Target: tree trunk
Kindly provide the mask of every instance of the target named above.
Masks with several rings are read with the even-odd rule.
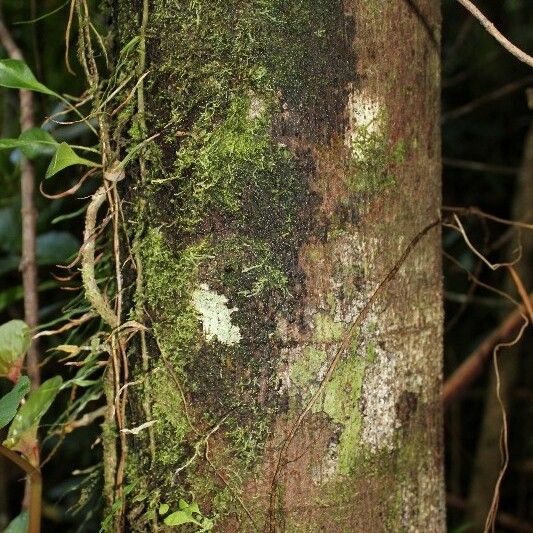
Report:
[[[125,184],[133,210],[128,214],[143,282],[137,284],[136,309],[150,328],[145,344],[129,354],[131,385],[128,389],[128,428],[153,420],[154,424],[129,438],[126,481],[135,485],[126,505],[129,530],[157,530],[156,511],[161,503],[177,511],[179,499],[198,504],[202,515],[216,520],[215,531],[441,531],[445,530],[441,438],[441,301],[440,232],[434,227],[422,236],[421,231],[440,217],[439,58],[440,12],[436,2],[358,0],[151,0],[146,12],[146,50],[131,68],[146,62],[147,77],[130,133],[134,140],[160,134],[144,151],[141,165]],[[143,1],[113,0],[117,50],[140,32]],[[395,265],[408,248],[411,252],[396,272]]]

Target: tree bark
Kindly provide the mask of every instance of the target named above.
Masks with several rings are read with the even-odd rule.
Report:
[[[128,428],[156,421],[129,440],[127,480],[134,485],[125,513],[132,531],[157,530],[156,510],[162,502],[177,510],[179,499],[197,503],[203,515],[216,521],[215,531],[445,531],[441,433],[441,293],[440,232],[434,227],[422,236],[423,229],[438,220],[440,200],[439,65],[440,11],[434,1],[294,0],[153,0],[148,7],[144,61],[148,72],[130,132],[133,142],[160,133],[144,152],[141,164],[122,186],[133,208],[129,213],[138,261],[136,303],[151,332],[128,357],[133,384],[129,389]],[[142,2],[114,0],[112,10],[118,51],[140,31],[130,13],[142,13]],[[397,271],[395,266],[406,250],[410,252]]]

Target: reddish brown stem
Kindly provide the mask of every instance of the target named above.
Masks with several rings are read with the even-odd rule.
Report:
[[[498,344],[510,340],[516,334],[523,323],[524,305],[510,313],[510,314],[463,362],[448,379],[444,384],[442,396],[443,403],[445,410],[453,402],[460,398],[471,384],[482,372],[486,363],[491,357],[494,347]],[[533,294],[529,294],[529,302],[533,302]]]
[[[27,474],[28,482],[30,489],[30,495],[28,508],[29,516],[28,533],[40,533],[42,498],[42,480],[40,470],[32,465],[22,457],[15,452],[0,444],[0,454],[4,455],[9,460],[15,464]]]
[[[36,210],[34,205],[35,175],[33,164],[23,156],[21,162],[21,204],[22,226],[22,254],[20,266],[24,292],[24,307],[25,321],[34,332],[38,324],[38,276],[36,258]],[[35,127],[33,95],[31,91],[25,90],[20,90],[20,127],[23,132]],[[38,388],[40,381],[38,343],[34,339],[27,354],[27,372],[33,388]],[[0,11],[0,42],[12,59],[23,60],[23,54],[14,41],[4,21],[3,15]]]
[[[22,231],[22,250],[20,268],[22,279],[24,298],[24,312],[25,320],[33,333],[38,325],[38,312],[39,308],[38,293],[38,276],[36,256],[36,223],[37,213],[34,205],[35,175],[34,167],[30,160],[21,156],[21,209]],[[38,506],[38,515],[40,515],[41,483],[40,474],[38,482],[27,482],[24,503],[30,510],[30,533],[38,532],[40,528],[40,518],[35,517],[35,506]],[[20,128],[22,132],[32,129],[35,125],[34,116],[34,105],[32,92],[27,90],[20,90],[19,106],[20,110]],[[37,388],[40,383],[39,350],[38,341],[34,339],[31,344],[26,357],[27,373],[33,389]],[[11,59],[23,60],[23,54],[13,39],[4,21],[0,5],[0,43],[6,50]],[[39,447],[36,441],[35,446],[35,462],[39,465]]]

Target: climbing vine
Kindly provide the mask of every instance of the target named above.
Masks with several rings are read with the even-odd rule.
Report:
[[[49,157],[50,161],[44,177],[46,181],[61,173],[84,167],[89,168],[75,186],[58,195],[46,195],[55,198],[74,194],[87,179],[101,182],[86,206],[84,239],[76,259],[68,265],[69,270],[79,267],[84,290],[82,295],[74,299],[63,315],[64,324],[51,330],[31,331],[23,321],[15,320],[0,326],[0,373],[14,383],[13,388],[1,400],[1,427],[9,426],[8,435],[1,448],[3,454],[23,468],[29,474],[31,497],[27,508],[16,522],[29,520],[29,532],[38,532],[41,512],[41,492],[38,428],[40,421],[60,391],[70,390],[71,400],[66,411],[47,433],[71,431],[97,417],[105,415],[103,434],[105,485],[104,492],[114,531],[120,526],[125,495],[123,482],[127,449],[126,434],[136,430],[125,428],[125,407],[128,383],[127,351],[129,342],[138,333],[142,338],[146,329],[139,321],[124,316],[122,264],[129,261],[135,269],[135,260],[125,228],[119,191],[119,182],[126,178],[128,164],[141,159],[142,149],[150,139],[138,139],[135,145],[125,147],[121,141],[124,128],[133,122],[135,95],[140,112],[136,121],[141,136],[145,131],[142,116],[144,53],[144,35],[142,27],[140,34],[120,50],[113,66],[109,64],[107,46],[92,21],[87,0],[70,0],[69,5],[69,20],[66,39],[68,43],[74,24],[78,26],[78,58],[87,79],[87,89],[78,102],[55,92],[39,82],[24,60],[6,59],[0,61],[0,86],[45,94],[62,102],[63,110],[48,120],[61,125],[62,115],[72,112],[97,138],[93,146],[77,146],[57,140],[44,125],[22,132],[18,138],[0,139],[0,150],[19,150],[28,158]],[[79,368],[73,378],[65,381],[59,375],[49,379],[30,392],[29,379],[20,373],[32,338],[49,336],[68,331],[72,339],[76,330],[83,343],[57,345],[55,351],[65,354],[64,361]],[[104,392],[107,406],[93,413],[83,414],[88,403],[100,397]],[[89,336],[84,332],[89,321],[95,323]],[[81,106],[90,103],[89,114],[82,113]],[[106,68],[105,79],[99,71]],[[132,68],[133,63],[139,65],[138,71]]]

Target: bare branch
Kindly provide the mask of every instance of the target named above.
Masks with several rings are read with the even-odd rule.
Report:
[[[521,327],[528,320],[524,315],[524,308],[523,306],[513,311],[463,362],[448,379],[444,384],[442,396],[444,408],[447,408],[452,403],[461,397],[475,379],[481,374],[485,367],[486,362],[490,359],[495,346],[512,338]],[[533,302],[533,293],[529,295],[529,302]]]
[[[470,113],[483,105],[495,100],[502,98],[519,90],[533,83],[533,76],[529,75],[514,81],[507,83],[500,87],[450,111],[443,113],[441,117],[441,122],[444,123],[450,120],[455,119]]]
[[[24,458],[12,450],[0,444],[0,454],[4,456],[16,465],[26,473],[27,477],[30,494],[28,507],[29,513],[28,533],[39,533],[40,529],[42,500],[42,479],[40,470],[33,465]]]
[[[448,167],[465,169],[467,170],[491,173],[503,174],[515,176],[518,172],[518,168],[508,166],[491,164],[483,162],[443,157],[443,165]]]
[[[508,40],[495,26],[470,0],[458,0],[480,23],[487,31],[494,38],[508,51],[519,60],[527,64],[528,66],[533,67],[533,57],[529,55]]]
[[[499,512],[496,519],[499,524],[507,530],[520,532],[521,533],[533,533],[533,525],[528,522],[519,519],[514,516],[503,512]],[[452,494],[448,494],[446,498],[448,506],[463,511],[467,511],[467,504],[464,499]]]
[[[98,211],[107,198],[105,186],[101,186],[93,195],[86,212],[86,216],[84,236],[84,244],[82,250],[81,272],[85,290],[85,294],[93,308],[104,321],[114,329],[120,325],[118,317],[100,291],[96,281],[94,268],[95,262],[95,234],[96,222]]]

